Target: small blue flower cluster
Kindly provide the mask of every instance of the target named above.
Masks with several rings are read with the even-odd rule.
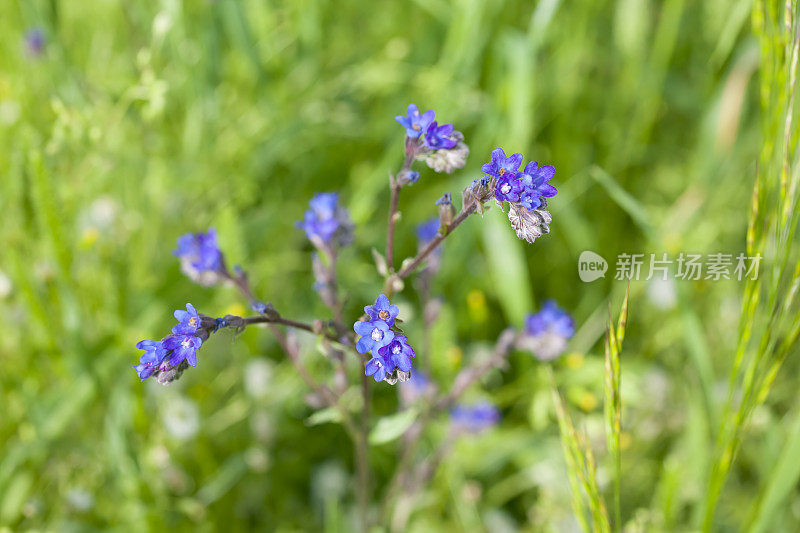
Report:
[[[421,113],[414,103],[408,105],[407,114],[396,116],[395,120],[406,129],[407,140],[406,145],[408,155],[425,161],[428,166],[438,172],[452,173],[454,169],[463,167],[469,152],[467,145],[463,142],[463,134],[455,129],[453,124],[445,124],[439,125],[434,119],[436,113],[432,110]],[[418,179],[418,173],[414,180]]]
[[[185,368],[197,365],[197,351],[201,346],[208,333],[208,325],[204,325],[202,319],[192,304],[187,302],[186,310],[176,310],[174,315],[178,322],[172,329],[172,334],[158,341],[148,340],[142,340],[135,346],[145,352],[140,358],[140,363],[133,367],[142,382],[155,374],[159,383],[166,384],[178,378]]]
[[[46,36],[41,28],[36,27],[28,30],[25,34],[26,51],[31,56],[40,56],[44,51],[46,44]]]
[[[177,248],[172,252],[180,261],[182,270],[191,280],[206,286],[215,285],[225,273],[224,257],[218,246],[216,230],[211,228],[205,233],[188,233],[180,237],[177,242]]]
[[[546,361],[554,359],[563,353],[567,346],[567,342],[575,333],[574,319],[553,300],[548,300],[538,313],[528,315],[526,319],[524,335],[520,343],[520,347],[530,350],[539,360]]]
[[[440,226],[440,222],[438,217],[434,217],[425,222],[422,223],[417,226],[416,233],[421,247],[433,240],[438,234]]]
[[[538,162],[532,161],[520,172],[520,168],[523,158],[522,154],[516,153],[507,157],[502,149],[496,148],[491,155],[491,162],[484,164],[482,169],[486,176],[473,182],[472,186],[465,191],[465,201],[475,202],[478,213],[483,213],[483,203],[493,196],[502,209],[502,202],[508,201],[510,205],[508,216],[510,222],[518,237],[530,243],[550,231],[549,225],[552,220],[550,213],[546,209],[546,199],[557,194],[557,189],[548,183],[556,173],[553,165],[538,166]]]
[[[411,357],[415,357],[415,352],[407,343],[408,339],[395,324],[399,311],[398,307],[390,303],[389,298],[382,294],[376,300],[374,305],[365,306],[364,311],[368,317],[367,321],[358,321],[354,323],[354,331],[360,336],[355,347],[359,353],[371,353],[373,357],[365,366],[365,375],[372,375],[376,382],[384,380],[392,384],[401,381],[407,380],[412,366]]]
[[[455,127],[451,124],[442,124],[440,127],[435,120],[435,113],[432,109],[421,114],[418,108],[414,103],[408,105],[406,116],[399,115],[394,119],[406,129],[407,138],[416,139],[422,137],[424,142],[427,147],[434,150],[443,149],[450,149],[456,146],[457,141],[453,136]]]
[[[318,248],[325,248],[333,246],[344,246],[352,242],[352,232],[353,228],[346,210],[338,205],[338,193],[317,193],[309,202],[310,209],[305,212],[303,220],[298,222],[296,226],[304,231],[308,239]]]
[[[555,168],[551,165],[539,167],[536,161],[530,161],[520,173],[519,169],[523,159],[522,154],[516,153],[507,157],[502,149],[498,148],[492,151],[492,161],[483,165],[482,170],[487,176],[496,179],[494,193],[496,200],[501,201],[507,201],[518,204],[528,210],[534,210],[546,204],[544,198],[554,197],[557,193],[557,189],[548,183],[555,174]]]
[[[537,313],[528,315],[526,319],[526,333],[533,335],[538,335],[548,332],[552,332],[566,338],[570,338],[575,334],[574,320],[564,309],[560,308],[554,300],[551,299],[546,301],[541,310]]]
[[[457,405],[451,410],[450,417],[452,426],[457,430],[475,433],[482,431],[497,424],[500,420],[500,412],[495,406],[488,402],[484,401],[473,405]]]

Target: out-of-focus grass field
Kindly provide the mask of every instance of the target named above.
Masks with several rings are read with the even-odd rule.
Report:
[[[445,244],[443,267],[433,286],[445,303],[426,364],[441,383],[548,297],[574,313],[580,332],[553,371],[577,426],[596,449],[599,488],[608,495],[612,471],[604,452],[602,335],[610,301],[617,310],[626,284],[613,278],[617,253],[744,252],[751,193],[764,132],[759,126],[759,40],[752,34],[749,0],[489,1],[340,2],[190,1],[33,1],[0,3],[0,524],[10,530],[211,529],[348,530],[352,511],[352,450],[339,425],[310,425],[304,387],[268,331],[248,330],[235,340],[223,332],[203,345],[199,364],[171,388],[139,382],[131,368],[137,359],[136,341],[166,335],[174,310],[190,302],[207,314],[247,313],[233,288],[202,289],[184,277],[171,253],[178,235],[215,226],[229,261],[248,269],[256,291],[288,317],[310,320],[327,312],[311,288],[310,247],[295,226],[314,191],[339,191],[356,224],[356,243],[341,256],[348,316],[355,320],[383,285],[373,268],[370,247],[384,247],[388,173],[402,164],[402,129],[392,120],[412,101],[463,131],[472,153],[465,168],[447,176],[424,169],[420,182],[402,192],[398,257],[415,254],[414,226],[434,214],[433,201],[449,190],[457,198],[496,146],[555,166],[552,233],[530,245],[517,240],[497,209],[468,221]],[[689,530],[700,526],[715,439],[738,337],[742,282],[698,281],[673,283],[633,282],[622,366],[622,517],[630,531]],[[541,364],[521,351],[467,397],[488,397],[503,409],[500,427],[459,443],[433,479],[411,521],[411,530],[571,531],[576,527],[547,377]],[[792,475],[761,505],[781,465],[800,461],[800,452],[783,444],[796,430],[798,362],[789,356],[766,399],[742,430],[742,447],[720,498],[715,530],[734,531],[754,522],[772,531],[792,531],[800,521],[800,498]],[[577,278],[577,257],[588,248],[611,262],[606,279],[584,284]],[[397,460],[393,443],[371,449],[375,496],[379,495]],[[410,282],[399,297],[410,338],[421,331],[419,300]],[[375,417],[397,410],[396,388],[373,385]],[[307,362],[322,380],[331,367],[305,337]],[[40,56],[26,50],[25,32],[40,27],[46,40]]]

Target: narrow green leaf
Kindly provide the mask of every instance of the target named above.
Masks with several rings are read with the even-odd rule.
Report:
[[[492,209],[484,216],[483,225],[483,239],[492,279],[497,292],[497,297],[508,321],[512,323],[520,323],[526,314],[530,312],[533,307],[532,291],[528,275],[528,270],[524,248],[526,244],[517,238],[504,214],[498,209]]]
[[[798,411],[793,422],[791,433],[780,454],[768,479],[759,499],[754,505],[751,514],[748,531],[752,533],[758,533],[769,530],[773,520],[778,514],[779,507],[784,503],[789,495],[794,491],[800,477],[800,411]]]
[[[411,425],[416,419],[419,413],[414,409],[407,409],[394,414],[380,418],[370,434],[369,439],[370,444],[377,445],[390,442],[401,436]]]
[[[328,423],[341,423],[342,417],[340,410],[334,407],[327,407],[314,413],[306,419],[305,424],[308,426],[313,426]]]

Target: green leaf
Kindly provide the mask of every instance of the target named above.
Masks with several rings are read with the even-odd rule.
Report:
[[[377,445],[387,443],[396,439],[406,431],[416,419],[418,415],[417,409],[407,409],[406,410],[387,416],[380,418],[369,436],[369,440],[370,444]]]
[[[779,514],[780,506],[784,504],[790,494],[794,491],[800,476],[800,412],[798,412],[792,426],[791,433],[781,452],[770,476],[751,512],[749,532],[756,533],[770,530],[771,523]]]
[[[512,323],[521,323],[525,315],[533,309],[533,301],[525,252],[526,244],[517,238],[507,219],[500,210],[496,209],[488,212],[483,221],[483,238],[491,277],[494,282],[497,297],[508,321]]]
[[[341,413],[336,407],[329,407],[318,411],[317,411],[307,418],[305,422],[307,426],[313,426],[328,423],[339,423],[342,419]]]

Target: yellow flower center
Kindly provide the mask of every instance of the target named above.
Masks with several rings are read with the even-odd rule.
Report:
[[[380,317],[383,321],[384,320],[388,319],[390,315],[389,314],[386,310],[381,310],[379,313],[379,319]]]

